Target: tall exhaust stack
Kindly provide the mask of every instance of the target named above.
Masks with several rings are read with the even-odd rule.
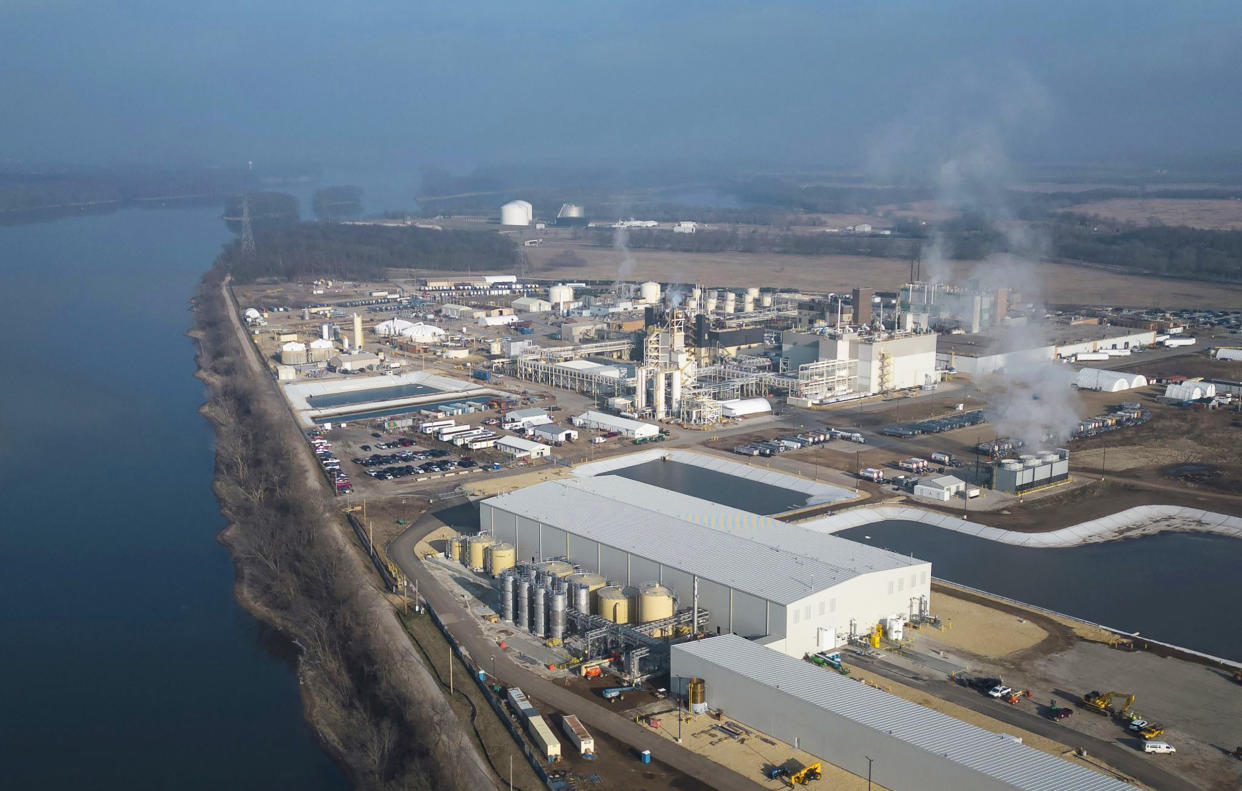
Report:
[[[353,326],[354,348],[360,350],[363,346],[363,329],[362,318],[358,313],[353,313]]]

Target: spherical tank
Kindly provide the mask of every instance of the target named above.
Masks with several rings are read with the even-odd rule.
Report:
[[[497,543],[485,549],[485,556],[487,563],[486,569],[493,577],[498,576],[507,570],[513,568],[515,561],[515,551],[512,545],[505,543]]]
[[[654,304],[659,302],[661,297],[661,288],[660,284],[654,281],[648,281],[641,284],[640,289],[640,298],[643,303]]]
[[[596,591],[596,599],[597,615],[612,622],[620,624],[630,624],[630,594],[620,586],[607,586]]]
[[[528,202],[518,200],[504,204],[501,208],[501,225],[508,226],[523,227],[529,225],[533,218],[533,212],[531,206]]]
[[[674,600],[671,590],[657,583],[647,583],[640,587],[638,595],[638,623],[648,623],[674,616]],[[665,636],[661,633],[654,636]]]
[[[469,541],[469,568],[479,570],[484,569],[486,556],[485,555],[486,549],[496,542],[488,536],[472,536]]]
[[[573,565],[565,561],[551,560],[538,564],[538,569],[544,572],[547,577],[567,577],[574,573],[574,569]]]

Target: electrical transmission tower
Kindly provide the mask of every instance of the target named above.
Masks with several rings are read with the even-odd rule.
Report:
[[[242,225],[241,248],[243,254],[251,254],[255,253],[255,243],[250,213],[249,197],[248,193],[243,194],[242,205],[242,216],[241,221]]]

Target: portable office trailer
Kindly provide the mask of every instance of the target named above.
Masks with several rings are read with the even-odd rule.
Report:
[[[540,715],[535,715],[527,718],[527,730],[532,740],[548,762],[559,761],[562,756],[560,743],[555,734]]]
[[[595,753],[594,739],[575,715],[563,715],[562,720],[562,729],[568,737],[571,743],[575,745],[581,754]]]

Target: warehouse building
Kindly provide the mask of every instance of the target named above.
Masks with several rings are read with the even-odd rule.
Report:
[[[795,370],[801,365],[826,360],[857,361],[857,392],[868,395],[923,386],[937,382],[939,378],[937,367],[937,335],[933,333],[865,333],[826,331],[809,333],[787,332],[782,334],[782,351],[788,370]]]
[[[572,424],[580,428],[584,428],[607,432],[615,432],[624,437],[638,439],[658,437],[659,429],[656,425],[592,410],[588,411],[571,419]]]
[[[852,634],[866,633],[880,620],[907,616],[930,598],[931,565],[916,559],[617,476],[606,475],[576,480],[551,481],[485,500],[480,505],[480,526],[497,540],[515,545],[519,558],[563,558],[623,586],[656,581],[673,590],[680,608],[691,607],[696,588],[700,606],[709,614],[699,625],[709,631],[737,633],[794,656],[836,647]]]
[[[553,306],[551,302],[534,296],[524,296],[516,299],[511,303],[514,311],[526,313],[535,313],[550,312]]]
[[[989,731],[730,634],[671,647],[671,674],[680,688],[688,678],[704,679],[706,706],[727,712],[728,716],[864,778],[868,776],[884,788],[946,791],[1133,791],[1132,785],[1022,744],[1019,738]]]
[[[961,479],[950,475],[946,475],[920,480],[914,485],[913,494],[917,497],[923,497],[943,502],[949,502],[953,497],[964,493],[966,485]]]
[[[541,443],[518,437],[503,437],[496,441],[494,447],[507,455],[517,459],[528,458],[535,459],[548,457],[551,451],[550,447]]]
[[[1030,327],[1024,334],[1020,325],[1011,326],[1004,334],[955,334],[938,336],[937,361],[941,368],[953,368],[962,373],[978,377],[1006,370],[1014,370],[1043,361],[1058,359],[1076,359],[1079,355],[1104,353],[1125,354],[1132,350],[1154,345],[1156,341],[1156,331],[1088,324],[1056,324]],[[1029,345],[1019,342],[1023,338],[1029,340]]]

